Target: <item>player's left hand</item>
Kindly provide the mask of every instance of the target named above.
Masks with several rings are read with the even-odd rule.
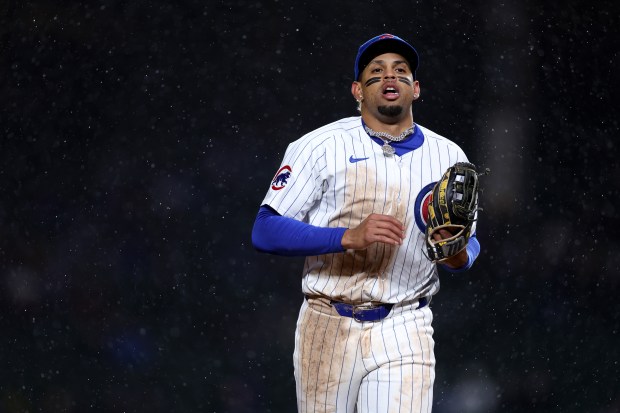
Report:
[[[446,239],[452,237],[457,231],[453,233],[453,232],[447,229],[443,228],[441,229],[440,229],[434,233],[432,235],[434,241],[441,241],[442,239]]]
[[[476,218],[476,214],[478,210],[478,194],[479,190],[478,179],[478,174],[474,165],[467,162],[457,162],[447,170],[433,188],[428,207],[427,227],[425,233],[425,242],[428,253],[428,258],[433,262],[442,262],[452,267],[459,264],[463,260],[467,263],[467,252],[463,253],[471,235]]]

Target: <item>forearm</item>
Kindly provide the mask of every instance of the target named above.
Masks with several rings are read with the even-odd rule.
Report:
[[[268,206],[262,206],[255,221],[252,233],[252,239],[253,245],[258,251],[287,256],[311,256],[344,251],[341,241],[346,228],[325,228],[315,226],[282,216]]]

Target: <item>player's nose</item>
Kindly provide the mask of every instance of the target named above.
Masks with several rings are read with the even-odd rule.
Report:
[[[388,79],[392,79],[396,78],[396,75],[394,71],[390,68],[389,68],[385,70],[384,74],[384,78]]]

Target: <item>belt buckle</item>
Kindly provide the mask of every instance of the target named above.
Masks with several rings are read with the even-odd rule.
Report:
[[[363,312],[367,310],[371,310],[377,308],[378,306],[370,304],[362,304],[360,305],[353,305],[352,310],[352,317],[355,321],[360,322],[364,322],[365,320],[359,318],[359,315],[363,314]]]

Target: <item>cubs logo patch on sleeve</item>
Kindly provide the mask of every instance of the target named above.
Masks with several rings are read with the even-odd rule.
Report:
[[[292,169],[289,165],[285,165],[278,170],[275,175],[272,181],[271,186],[271,190],[280,190],[284,188],[288,183],[289,178],[291,177]]]

